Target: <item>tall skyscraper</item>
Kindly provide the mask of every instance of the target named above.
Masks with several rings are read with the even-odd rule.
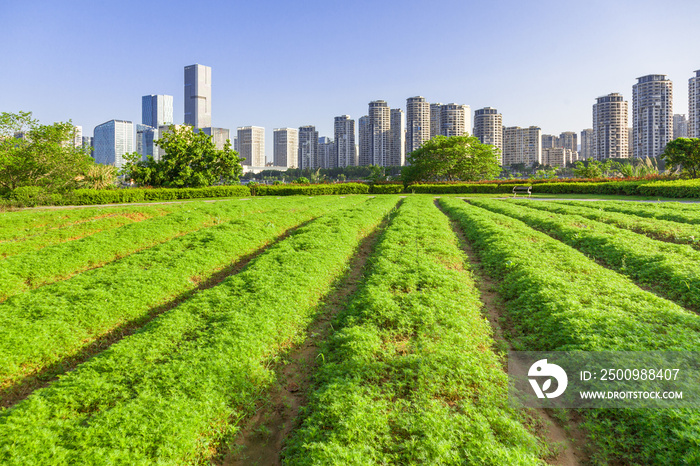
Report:
[[[501,151],[503,150],[503,134],[502,115],[498,113],[497,109],[489,107],[475,110],[473,135],[479,139],[481,143],[494,146]],[[503,162],[501,153],[501,163]]]
[[[334,118],[335,157],[335,162],[336,166],[341,167],[353,166],[358,165],[355,140],[355,121],[351,119],[348,115],[342,115]]]
[[[118,120],[111,120],[95,127],[93,136],[94,148],[93,157],[97,163],[108,165],[113,165],[120,169],[125,162],[122,155],[133,152],[133,123],[130,121]]]
[[[148,95],[142,97],[142,125],[146,125],[155,128],[174,124],[173,109],[173,96],[167,95]]]
[[[673,139],[680,138],[680,137],[687,138],[688,136],[688,121],[685,115],[681,114],[673,114],[673,120],[674,124]]]
[[[700,138],[700,70],[695,71],[696,76],[689,79],[689,102],[688,125],[688,137],[695,138]]]
[[[439,134],[447,137],[456,136],[462,136],[471,129],[471,111],[469,105],[461,105],[454,103],[450,103],[445,105],[441,105],[440,112],[440,125]]]
[[[665,146],[673,138],[673,101],[672,82],[664,75],[649,75],[638,78],[637,82],[633,87],[633,141],[635,157],[655,157],[663,153]]]
[[[530,167],[536,163],[542,164],[541,133],[541,128],[533,126],[527,128],[515,127],[503,127],[503,165],[524,164]]]
[[[406,150],[409,153],[420,148],[423,143],[431,138],[431,115],[430,104],[421,96],[407,98],[406,115]]]
[[[367,114],[359,119],[358,124],[358,131],[359,155],[358,166],[366,166],[372,164],[370,145],[371,141],[369,127],[370,129],[370,119]]]
[[[381,100],[369,102],[369,109],[368,113],[369,119],[369,129],[368,134],[370,138],[369,144],[370,152],[370,164],[381,166],[386,166],[388,161],[391,142],[390,127],[391,123],[390,116],[390,109],[385,101]]]
[[[265,153],[264,128],[256,126],[247,126],[237,128],[237,141],[239,156],[244,158],[242,165],[257,167],[264,167],[266,162],[265,157]]]
[[[184,92],[185,108],[184,123],[197,128],[211,127],[212,123],[211,100],[212,100],[211,67],[197,64],[184,67],[184,73],[185,81]]]
[[[273,137],[274,141],[273,152],[273,164],[276,166],[291,168],[298,168],[298,150],[299,146],[298,139],[299,131],[295,128],[278,128],[273,130]]]
[[[155,142],[159,137],[158,129],[144,124],[136,124],[136,151],[142,156],[142,160],[146,160],[149,155],[153,157],[156,160],[160,160],[160,157],[158,149],[155,144]]]
[[[437,135],[441,134],[441,103],[430,103],[430,137],[431,139]]]
[[[581,131],[581,148],[580,155],[579,159],[584,160],[594,158],[594,131],[591,127],[590,129],[585,129]]]
[[[578,138],[576,132],[561,132],[559,138],[560,147],[565,148],[577,153],[578,151]]]
[[[313,125],[299,127],[298,159],[300,168],[305,169],[314,169],[319,168],[318,161],[318,132]]]
[[[634,157],[633,146],[634,145],[630,142],[633,141],[633,136],[634,132],[632,127],[629,127],[627,131],[628,137],[628,158],[630,158]]]
[[[405,165],[406,146],[405,143],[405,115],[402,109],[390,109],[390,145],[389,158],[387,161],[387,166],[401,166]]]
[[[327,137],[323,136],[318,138],[318,143],[317,148],[318,152],[317,159],[317,168],[329,169],[330,168],[336,168],[334,153],[335,153],[335,144],[333,140]]]
[[[628,104],[620,93],[612,93],[605,96],[598,97],[592,108],[593,136],[593,141],[594,159],[601,160],[611,158],[627,158],[628,154]]]
[[[546,149],[558,147],[561,147],[559,137],[554,135],[546,134],[542,134],[541,139],[542,149]]]

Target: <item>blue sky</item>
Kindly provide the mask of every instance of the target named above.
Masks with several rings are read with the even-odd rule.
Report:
[[[651,73],[666,74],[674,81],[674,113],[688,113],[687,81],[700,66],[699,2],[695,0],[649,1],[645,0],[533,1],[366,1],[213,1],[204,3],[176,1],[66,2],[0,0],[3,23],[0,35],[5,51],[0,76],[0,112],[32,111],[42,123],[71,120],[90,136],[94,126],[111,119],[125,119],[140,123],[142,94],[173,94],[176,124],[183,121],[183,66],[198,63],[212,67],[213,125],[232,129],[248,125],[265,126],[267,159],[272,156],[272,128],[315,124],[320,135],[332,137],[334,115],[350,114],[355,120],[365,114],[370,100],[385,99],[391,107],[405,108],[406,97],[421,95],[431,102],[468,104],[473,110],[487,106],[497,107],[506,126],[541,126],[544,134],[580,130],[591,126],[591,106],[597,96],[620,91],[630,103],[635,78]]]

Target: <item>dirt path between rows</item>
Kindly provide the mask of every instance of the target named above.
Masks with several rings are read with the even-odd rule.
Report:
[[[333,331],[332,322],[335,316],[344,308],[362,280],[366,265],[381,234],[389,222],[389,216],[369,235],[363,240],[352,260],[348,272],[337,284],[334,291],[319,305],[318,317],[306,332],[307,336],[303,344],[291,350],[277,366],[276,373],[276,382],[263,402],[258,407],[254,415],[245,422],[233,445],[221,448],[216,456],[220,459],[213,464],[231,466],[272,466],[281,465],[281,454],[284,450],[286,437],[299,425],[299,411],[307,402],[307,397],[312,387],[317,360],[321,357],[320,347]]]
[[[563,413],[545,409],[530,409],[530,414],[536,419],[540,437],[544,438],[547,444],[556,451],[556,456],[548,459],[548,463],[557,466],[576,466],[588,462],[588,456],[585,452],[586,438],[579,426],[581,419],[573,410]],[[497,293],[497,283],[491,279],[484,269],[478,256],[456,222],[451,220],[452,229],[458,237],[461,246],[469,259],[472,273],[483,304],[483,312],[488,319],[493,329],[496,348],[505,351],[513,349],[507,336],[514,334],[514,330],[502,312],[506,305]],[[523,366],[515,369],[521,374],[527,374],[528,368]],[[442,211],[437,198],[434,203]]]

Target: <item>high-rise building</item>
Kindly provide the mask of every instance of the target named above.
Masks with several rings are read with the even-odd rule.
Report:
[[[567,167],[565,166],[577,160],[577,152],[571,150],[563,147],[542,148],[542,164],[551,166],[552,167]]]
[[[627,158],[628,154],[628,104],[620,93],[612,93],[605,96],[598,97],[592,109],[594,159],[601,160],[611,158]]]
[[[401,166],[405,165],[406,146],[405,143],[405,115],[402,109],[390,109],[390,145],[389,158],[387,161],[387,166]]]
[[[541,128],[533,126],[527,128],[515,127],[503,127],[503,165],[524,164],[530,167],[536,163],[542,164],[541,135]]]
[[[212,127],[212,121],[211,102],[212,98],[211,67],[196,64],[185,67],[184,72],[185,81],[184,92],[185,107],[184,124],[190,125],[196,128]]]
[[[369,156],[371,165],[386,166],[388,161],[391,142],[390,128],[391,130],[390,109],[385,101],[381,100],[369,102],[369,111],[368,109],[369,123],[368,134],[370,138],[369,145],[370,152]]]
[[[76,148],[81,148],[82,146],[82,134],[83,136],[82,126],[75,126],[74,128],[74,132],[73,137],[72,146]]]
[[[329,169],[330,168],[336,168],[335,161],[334,162],[335,145],[334,141],[327,137],[323,136],[318,138],[318,143],[317,168]]]
[[[594,158],[594,131],[591,127],[590,129],[585,129],[581,131],[581,142],[580,159],[583,160]]]
[[[674,129],[673,134],[673,139],[682,137],[687,138],[688,136],[688,120],[686,119],[686,115],[682,114],[673,114],[673,125]]]
[[[559,137],[554,135],[546,134],[542,134],[541,139],[542,149],[546,149],[550,148],[561,147],[559,139]]]
[[[355,121],[351,119],[348,115],[336,116],[334,120],[335,158],[335,166],[340,167],[354,166],[358,164],[355,140]]]
[[[437,135],[441,134],[441,103],[430,103],[430,137],[431,139]]]
[[[570,150],[573,152],[578,152],[578,138],[576,132],[561,132],[559,138],[560,147],[562,147]]]
[[[421,96],[407,98],[406,115],[406,151],[409,153],[420,148],[423,143],[431,138],[431,113],[430,104]]]
[[[291,168],[298,168],[298,154],[299,146],[298,139],[299,131],[295,128],[277,128],[273,130],[274,147],[273,145],[273,164],[276,166]]]
[[[688,125],[688,137],[693,138],[700,138],[700,70],[695,71],[696,76],[689,79],[689,102]]]
[[[118,120],[111,120],[95,127],[94,132],[94,148],[93,157],[97,163],[108,165],[113,165],[120,169],[124,163],[123,155],[129,153],[133,152],[133,123],[130,121]]]
[[[461,105],[454,103],[450,103],[445,105],[441,105],[440,114],[440,125],[439,134],[447,137],[456,136],[462,136],[470,130],[471,126],[471,111],[469,105]]]
[[[211,136],[214,143],[217,149],[223,150],[227,140],[230,140],[230,130],[226,128],[205,127],[203,128],[199,128],[199,131]]]
[[[253,126],[237,127],[237,141],[239,157],[245,158],[241,165],[257,167],[264,167],[266,162],[265,157],[265,135],[263,127]]]
[[[298,155],[299,167],[303,169],[314,169],[319,168],[318,161],[318,133],[313,125],[299,127],[299,134]]]
[[[479,139],[482,144],[486,144],[494,146],[501,151],[503,150],[503,134],[502,115],[498,113],[497,109],[489,107],[475,110],[473,135]],[[502,153],[499,161],[502,163]]]
[[[146,125],[155,128],[174,124],[173,100],[173,96],[169,95],[148,95],[142,97],[142,125]]]
[[[628,158],[630,158],[634,157],[633,146],[634,145],[628,142]],[[628,137],[628,141],[633,141],[633,136],[634,132],[632,127],[629,127],[627,131]]]
[[[159,138],[158,129],[144,124],[136,124],[136,152],[142,156],[142,160],[146,161],[148,156],[152,156],[156,160],[160,160],[160,155],[158,149],[155,144],[155,141]]]
[[[637,83],[633,87],[633,144],[635,157],[655,157],[663,153],[665,146],[673,138],[673,101],[672,82],[668,80],[666,75],[648,75],[639,78]]]
[[[93,155],[93,137],[86,136],[82,136],[82,148],[85,153],[91,156]]]
[[[358,124],[358,137],[359,149],[358,166],[367,166],[372,163],[370,145],[371,141],[369,127],[370,129],[370,119],[367,114],[359,119]]]

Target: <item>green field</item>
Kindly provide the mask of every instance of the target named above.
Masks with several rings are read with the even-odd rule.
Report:
[[[514,408],[508,401],[506,349],[541,351],[700,351],[700,206],[680,203],[593,202],[493,199],[494,195],[350,195],[342,196],[255,197],[206,203],[198,201],[156,205],[6,212],[0,215],[0,464],[287,464],[291,465],[440,464],[526,465],[561,464],[572,450],[582,464],[700,464],[700,412],[686,409],[591,409],[553,413]]]

